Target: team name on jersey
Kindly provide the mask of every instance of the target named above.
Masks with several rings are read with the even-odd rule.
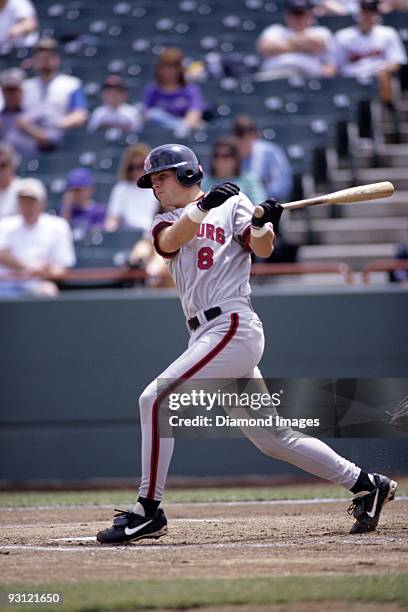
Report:
[[[202,223],[199,229],[196,233],[196,238],[205,238],[218,243],[219,244],[225,244],[225,233],[223,228],[209,223]]]
[[[362,52],[354,51],[349,51],[348,58],[350,63],[355,63],[363,59],[370,58],[384,58],[384,51],[379,49],[373,49],[375,50],[361,51]]]

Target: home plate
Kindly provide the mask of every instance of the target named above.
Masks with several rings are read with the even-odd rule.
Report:
[[[51,541],[60,542],[70,542],[74,541],[76,542],[80,541],[85,542],[92,542],[96,541],[96,537],[94,536],[90,536],[88,537],[73,537],[55,538],[51,539]]]

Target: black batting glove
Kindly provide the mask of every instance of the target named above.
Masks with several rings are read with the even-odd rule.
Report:
[[[252,216],[251,225],[258,228],[263,227],[266,223],[271,222],[275,230],[277,229],[283,211],[283,207],[279,204],[275,198],[269,198],[261,204],[259,206],[264,209],[264,214],[259,218],[254,215]]]
[[[211,189],[197,204],[198,208],[204,212],[207,212],[212,209],[220,206],[227,200],[231,197],[236,195],[240,192],[240,188],[236,185],[232,183],[226,182],[227,183],[218,184],[211,188]]]

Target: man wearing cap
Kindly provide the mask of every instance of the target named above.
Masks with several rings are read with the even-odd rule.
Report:
[[[32,294],[52,297],[58,293],[57,285],[46,279],[63,275],[67,268],[74,265],[75,257],[70,230],[66,220],[44,213],[47,195],[44,184],[36,178],[27,178],[20,181],[18,192],[19,214],[4,218],[0,220],[0,294]]]
[[[0,46],[9,47],[30,47],[35,43],[38,38],[38,21],[36,16],[36,12],[31,0],[0,0]]]
[[[99,129],[117,128],[125,132],[135,132],[140,131],[142,124],[141,112],[134,106],[127,102],[127,91],[122,78],[118,75],[111,75],[105,80],[102,93],[102,98],[103,104],[93,111],[88,124],[88,130],[93,132]]]
[[[79,167],[74,169],[68,174],[67,181],[67,188],[63,198],[61,214],[70,224],[73,232],[74,239],[77,240],[83,239],[88,232],[102,228],[104,224],[105,214],[105,207],[101,204],[95,202],[93,198],[94,192],[94,183],[92,173],[88,168]]]
[[[26,80],[24,86],[23,106],[26,112],[19,122],[19,127],[25,132],[37,140],[41,139],[43,146],[54,146],[58,144],[66,130],[82,127],[86,123],[88,116],[86,98],[81,80],[75,76],[63,74],[59,72],[61,60],[57,50],[57,42],[53,39],[41,39],[35,47],[32,58],[33,66],[36,76]]]
[[[275,24],[268,27],[262,32],[257,42],[258,51],[264,58],[261,71],[264,78],[280,78],[297,74],[309,77],[333,76],[335,72],[335,51],[333,35],[328,28],[314,25],[313,6],[308,0],[288,0],[285,16],[286,26],[281,24]]]
[[[380,83],[380,89],[386,87],[387,79],[399,69],[400,65],[407,62],[406,52],[398,33],[394,28],[380,24],[379,6],[380,2],[376,0],[361,0],[357,25],[340,30],[336,34],[338,68],[342,75],[352,77],[368,77],[377,76]]]
[[[0,139],[9,143],[20,155],[27,156],[34,154],[41,145],[41,140],[40,142],[20,129],[19,124],[23,111],[22,103],[23,97],[23,86],[26,76],[24,71],[18,68],[11,68],[0,73],[0,84],[4,102],[4,106],[0,113]]]

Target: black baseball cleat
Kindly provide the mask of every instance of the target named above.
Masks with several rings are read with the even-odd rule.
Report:
[[[116,514],[114,515],[113,526],[97,533],[96,537],[97,541],[103,544],[120,544],[132,541],[137,541],[145,538],[158,539],[167,533],[167,520],[162,509],[160,507],[152,517],[147,517],[130,511],[124,511],[115,509]]]
[[[377,526],[382,508],[388,502],[394,499],[397,488],[397,483],[385,476],[378,474],[373,474],[376,486],[372,492],[359,494],[354,497],[347,512],[357,518],[350,531],[350,534],[358,534],[370,532],[375,530]]]

